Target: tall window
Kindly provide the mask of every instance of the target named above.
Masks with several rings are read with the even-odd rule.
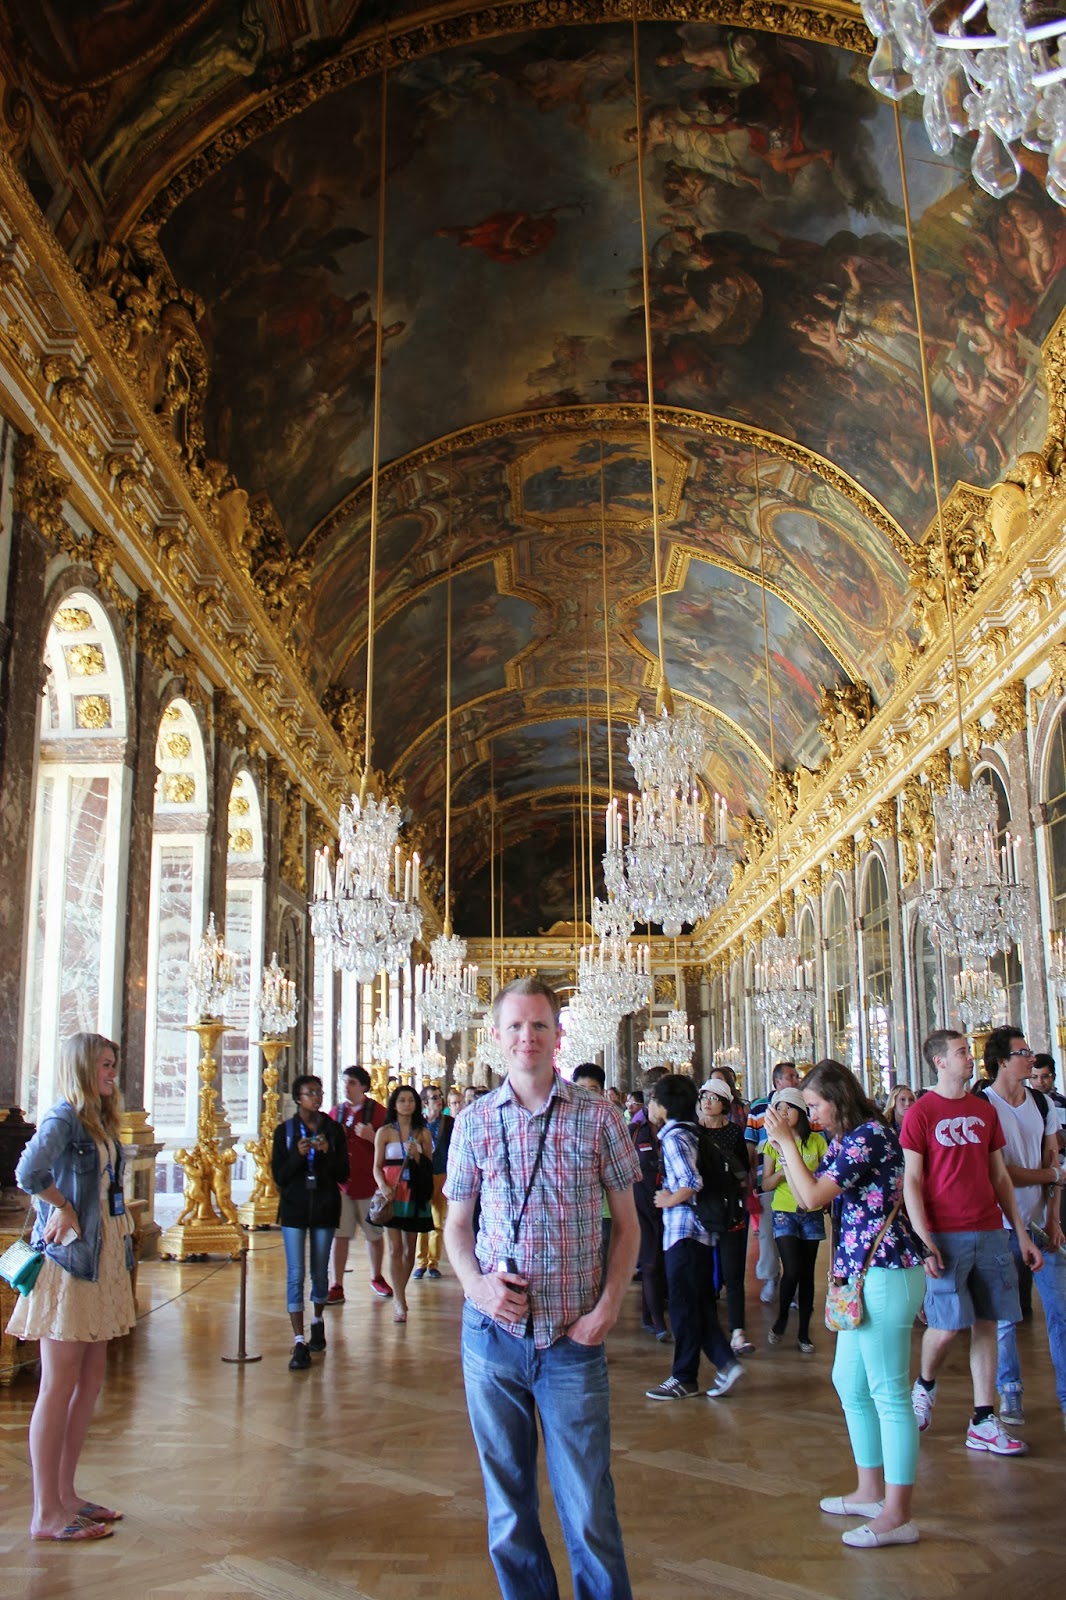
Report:
[[[892,1041],[892,982],[889,925],[889,901],[887,881],[881,861],[876,853],[871,856],[864,879],[862,897],[862,956],[867,1035],[867,1061],[870,1087],[878,1092],[890,1089],[893,1066]]]
[[[1007,994],[1006,1019],[1001,1019],[1022,1025],[1024,1000],[1023,973],[1019,949],[1015,942],[1005,953],[998,953],[990,959],[989,965],[999,978]],[[997,830],[996,847],[997,853],[1004,843],[1011,821],[1008,797],[1002,781],[995,769],[986,766],[977,773],[976,780],[990,787],[996,799],[997,815]]]
[[[852,1067],[857,1063],[858,1044],[854,1013],[854,998],[849,949],[849,930],[845,899],[840,885],[836,883],[830,892],[826,916],[826,990],[829,1033],[828,1048],[830,1056]]]
[[[921,1041],[937,1028],[944,1025],[944,1012],[940,1003],[941,981],[941,970],[938,952],[927,925],[919,919],[914,928],[914,957],[915,983],[918,1006],[919,1038],[918,1069],[920,1082],[931,1082],[935,1076],[925,1066],[920,1054]]]
[[[225,943],[241,962],[241,983],[231,997],[227,1017],[230,1024],[223,1039],[221,1100],[235,1130],[254,1127],[258,1120],[259,1074],[249,1075],[249,1041],[253,1017],[251,1008],[261,985],[264,917],[264,857],[262,819],[258,793],[250,772],[241,769],[234,777],[230,795],[226,890]]]
[[[1066,709],[1059,714],[1050,737],[1046,778],[1046,832],[1050,879],[1051,920],[1054,931],[1066,930]]]
[[[115,1035],[119,1026],[125,866],[128,826],[126,815],[126,685],[122,659],[106,613],[94,595],[80,592],[70,595],[56,611],[48,631],[45,653],[46,687],[40,705],[37,773],[25,969],[25,1013],[20,1095],[30,1119],[53,1098],[56,1066],[61,1040],[80,1030]]]
[[[150,903],[148,970],[149,1059],[146,1074],[146,1107],[160,1132],[178,1137],[195,1129],[198,1109],[197,1040],[183,1029],[191,1019],[188,986],[188,963],[202,930],[208,818],[206,764],[200,727],[189,703],[179,697],[163,710],[154,753],[158,775],[154,803]]]

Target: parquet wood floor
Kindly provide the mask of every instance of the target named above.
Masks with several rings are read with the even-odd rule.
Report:
[[[360,1251],[346,1280],[347,1306],[326,1312],[330,1349],[310,1373],[290,1374],[280,1236],[255,1235],[249,1267],[249,1349],[264,1356],[260,1364],[234,1368],[219,1360],[236,1349],[236,1265],[148,1263],[139,1272],[140,1322],[135,1334],[112,1348],[108,1379],[83,1461],[82,1490],[127,1512],[113,1539],[89,1546],[34,1546],[26,1537],[30,1499],[26,1428],[36,1386],[30,1373],[0,1393],[0,1597],[38,1600],[489,1600],[498,1593],[485,1551],[483,1489],[466,1421],[458,1357],[459,1290],[453,1278],[410,1285],[411,1321],[395,1327],[390,1304],[372,1297]],[[968,1380],[963,1348],[952,1356],[931,1430],[923,1438],[916,1511],[924,1539],[917,1547],[867,1553],[840,1545],[841,1522],[818,1513],[818,1497],[852,1486],[844,1425],[829,1379],[832,1337],[818,1331],[815,1357],[764,1344],[771,1314],[753,1298],[748,1329],[760,1347],[741,1384],[724,1402],[651,1403],[642,1391],[669,1371],[663,1348],[639,1331],[639,1294],[635,1286],[610,1346],[615,1478],[637,1600],[746,1600],[903,1600],[1060,1598],[1064,1575],[1063,1460],[1066,1437],[1054,1393],[1040,1308],[1020,1336],[1032,1454],[1019,1462],[974,1455],[963,1448]],[[550,1514],[546,1518],[564,1595],[571,1593],[561,1540]]]

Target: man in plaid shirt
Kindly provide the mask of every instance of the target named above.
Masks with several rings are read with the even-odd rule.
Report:
[[[490,1552],[504,1600],[559,1600],[557,1582],[539,1520],[537,1484],[537,1416],[572,1572],[575,1600],[632,1600],[611,1476],[608,1384],[603,1340],[615,1321],[635,1266],[640,1234],[632,1191],[641,1174],[623,1119],[611,1102],[575,1088],[555,1074],[553,1060],[559,1037],[557,996],[537,979],[518,979],[500,991],[493,1006],[494,1026],[508,1063],[508,1079],[458,1117],[449,1151],[445,1240],[449,1258],[464,1288],[462,1355],[468,1410],[485,1482]],[[613,1220],[606,1274],[600,1272],[601,1202],[605,1192]],[[480,1197],[480,1227],[475,1243],[472,1218]]]

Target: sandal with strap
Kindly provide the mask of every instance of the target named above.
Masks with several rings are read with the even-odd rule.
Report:
[[[31,1540],[36,1541],[65,1542],[86,1542],[104,1539],[113,1535],[114,1529],[112,1525],[96,1522],[87,1522],[75,1519],[60,1530],[52,1533],[31,1534]]]
[[[92,1522],[101,1523],[113,1523],[123,1520],[124,1513],[111,1510],[95,1502],[84,1502],[79,1506],[76,1516]]]

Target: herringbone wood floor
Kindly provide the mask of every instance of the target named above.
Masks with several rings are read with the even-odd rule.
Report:
[[[346,1281],[348,1304],[326,1314],[331,1347],[310,1373],[289,1374],[280,1236],[256,1234],[249,1266],[249,1350],[264,1355],[260,1364],[234,1368],[219,1360],[236,1349],[236,1265],[152,1263],[141,1266],[137,1333],[112,1347],[108,1380],[83,1461],[82,1490],[127,1512],[113,1539],[89,1547],[30,1544],[26,1428],[35,1388],[32,1372],[0,1392],[0,1595],[39,1600],[288,1600],[489,1600],[497,1592],[485,1549],[481,1481],[466,1422],[458,1355],[459,1292],[453,1278],[412,1285],[410,1323],[395,1327],[390,1304],[373,1299],[360,1250]],[[961,1347],[951,1360],[932,1429],[923,1439],[916,1510],[924,1538],[919,1546],[864,1554],[841,1546],[842,1524],[817,1512],[819,1494],[850,1488],[846,1436],[829,1373],[833,1338],[816,1331],[817,1356],[765,1347],[769,1313],[753,1299],[748,1329],[760,1347],[741,1384],[727,1400],[652,1404],[642,1391],[669,1372],[663,1349],[641,1332],[635,1287],[609,1346],[616,1483],[635,1596],[642,1600],[759,1596],[763,1600],[901,1600],[905,1597],[1058,1600],[1064,1583],[1063,1426],[1052,1385],[1040,1309],[1021,1333],[1032,1454],[1013,1463],[963,1449],[968,1379]],[[547,1518],[564,1595],[570,1594],[562,1542]]]

